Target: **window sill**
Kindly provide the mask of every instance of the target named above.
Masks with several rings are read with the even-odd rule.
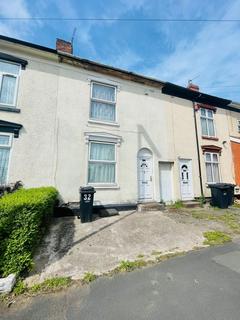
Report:
[[[111,126],[119,127],[120,126],[119,124],[115,122],[111,123],[112,122],[107,122],[95,120],[88,120],[88,123],[91,124],[97,124]]]
[[[16,113],[20,113],[20,109],[14,107],[10,107],[2,105],[0,105],[0,111],[12,112]]]
[[[211,140],[215,141],[219,141],[220,140],[216,137],[206,136],[202,136],[202,139]]]
[[[95,188],[93,189],[120,189],[119,185],[115,184],[110,185],[104,184],[96,184],[98,185],[94,184],[88,184],[91,185],[93,187]]]

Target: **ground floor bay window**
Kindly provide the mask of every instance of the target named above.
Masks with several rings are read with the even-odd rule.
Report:
[[[216,183],[220,182],[219,163],[219,157],[218,153],[206,152],[205,155],[206,174],[207,178],[207,183]]]
[[[116,146],[114,143],[96,142],[90,142],[89,149],[88,177],[88,183],[99,184],[116,184],[116,149],[115,151]]]

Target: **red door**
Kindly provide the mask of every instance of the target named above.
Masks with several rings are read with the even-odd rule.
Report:
[[[231,141],[231,146],[232,150],[233,158],[235,173],[235,183],[238,185],[240,185],[240,143],[238,143]]]

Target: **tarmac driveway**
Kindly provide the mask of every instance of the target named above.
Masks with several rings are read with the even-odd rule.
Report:
[[[210,226],[176,221],[176,219],[172,218],[165,212],[156,211],[139,213],[134,211],[130,212],[121,212],[119,216],[99,219],[91,223],[83,224],[76,217],[56,218],[52,226],[49,233],[35,258],[36,267],[34,273],[27,279],[27,283],[40,282],[47,278],[58,276],[69,276],[75,279],[81,278],[85,272],[92,272],[96,274],[101,274],[109,271],[117,267],[122,260],[136,260],[140,255],[144,260],[155,259],[157,254],[180,251],[188,251],[197,246],[201,246],[204,239],[202,233],[207,230]]]

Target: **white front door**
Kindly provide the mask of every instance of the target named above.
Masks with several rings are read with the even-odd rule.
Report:
[[[192,200],[194,197],[193,191],[192,174],[192,160],[185,159],[181,159],[180,158],[179,163],[180,180],[181,196],[182,200]]]
[[[149,149],[144,148],[139,151],[138,156],[138,179],[139,199],[141,201],[149,201],[153,199],[152,180],[152,154]]]
[[[172,163],[170,162],[161,162],[159,163],[160,183],[160,200],[166,203],[170,203],[173,199],[173,195],[172,176]]]

